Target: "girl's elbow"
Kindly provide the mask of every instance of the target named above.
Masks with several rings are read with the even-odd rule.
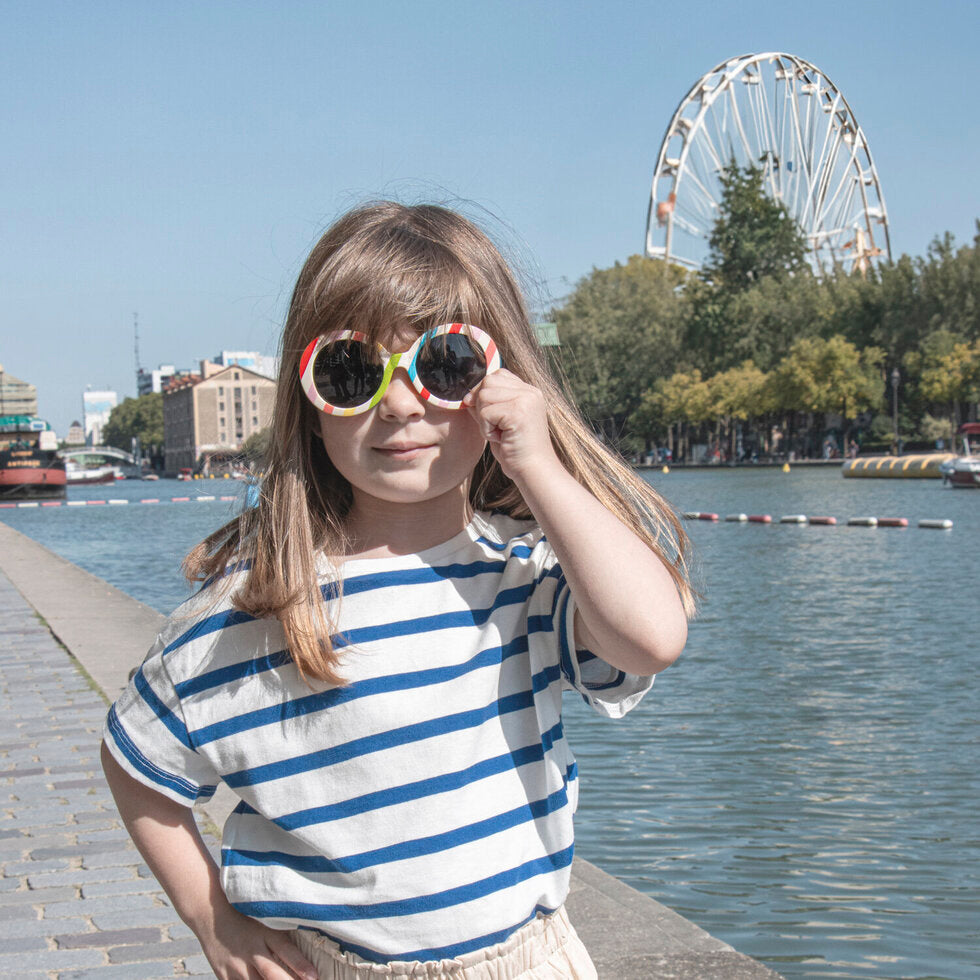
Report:
[[[658,673],[670,666],[679,658],[685,647],[687,639],[687,622],[685,617],[667,631],[661,633],[656,644],[647,651],[647,657],[651,667],[648,673],[653,674]]]

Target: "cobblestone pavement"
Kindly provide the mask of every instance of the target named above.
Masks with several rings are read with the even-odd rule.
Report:
[[[182,923],[130,841],[112,801],[99,764],[99,742],[107,704],[2,572],[0,576],[0,876],[0,978],[131,980],[180,976],[213,976],[193,934]]]

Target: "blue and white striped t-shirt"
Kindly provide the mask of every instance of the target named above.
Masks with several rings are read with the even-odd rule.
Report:
[[[205,590],[174,613],[130,685],[108,714],[105,739],[115,758],[133,777],[187,806],[212,794],[220,778],[242,799],[223,829],[222,885],[235,908],[276,928],[315,927],[355,954],[374,961],[447,959],[500,942],[541,911],[555,910],[566,898],[573,850],[573,818],[577,797],[576,766],[561,725],[561,692],[573,687],[601,714],[621,717],[648,691],[653,678],[628,676],[574,645],[574,602],[553,551],[536,524],[479,513],[461,534],[417,555],[346,561],[336,644],[347,685],[304,684],[285,653],[282,628],[276,619],[255,619]],[[329,566],[322,564],[324,601],[336,603]]]

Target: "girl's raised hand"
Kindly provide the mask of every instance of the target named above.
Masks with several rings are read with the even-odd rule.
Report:
[[[545,397],[538,389],[526,383],[506,369],[501,369],[487,376],[476,390],[472,391],[464,398],[463,403],[477,421],[495,457],[508,477],[518,482],[532,469],[537,472],[552,463],[561,465],[554,451],[549,432]]]

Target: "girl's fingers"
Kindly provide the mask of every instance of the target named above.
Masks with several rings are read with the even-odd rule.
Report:
[[[309,973],[295,971],[282,965],[278,957],[258,955],[253,959],[253,968],[261,980],[295,980],[298,976],[305,980],[318,980],[316,971]]]
[[[277,959],[302,980],[318,980],[318,973],[313,964],[307,959],[296,945],[283,933],[273,930],[267,940],[267,945]]]

